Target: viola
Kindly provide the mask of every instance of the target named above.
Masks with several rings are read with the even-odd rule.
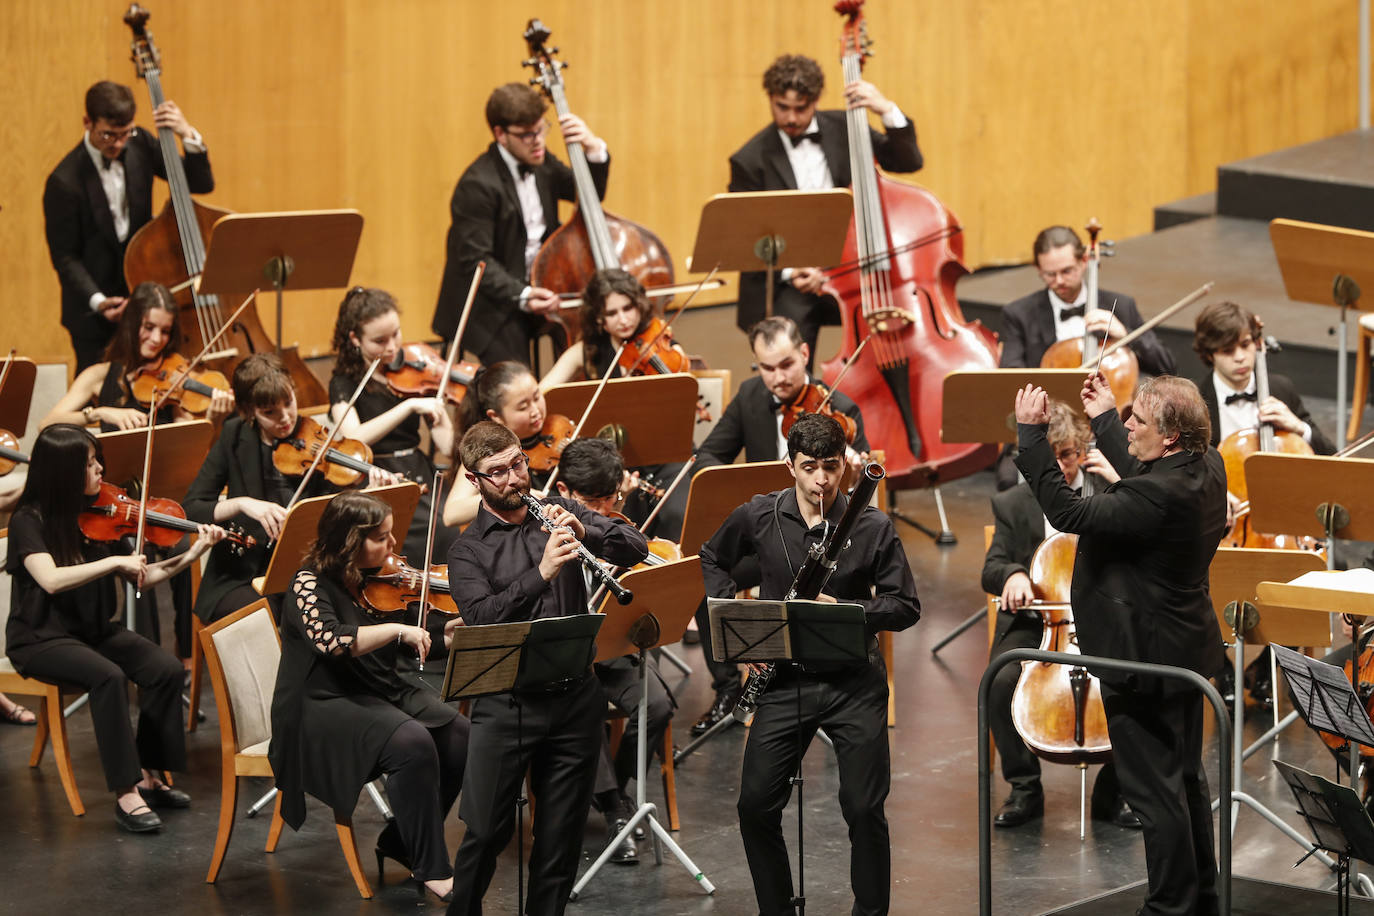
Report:
[[[0,476],[8,475],[18,464],[30,462],[29,456],[19,451],[19,441],[9,430],[0,429]]]
[[[140,501],[112,483],[102,481],[100,491],[92,505],[81,511],[78,517],[78,525],[83,535],[91,541],[111,541],[136,534],[140,517]],[[146,502],[145,539],[150,543],[164,547],[175,546],[185,534],[198,532],[198,524],[187,519],[183,509],[174,499],[150,498]],[[221,525],[227,533],[224,541],[234,555],[241,555],[256,545],[256,540],[236,525]]]
[[[437,395],[446,362],[433,348],[426,344],[417,342],[403,345],[391,362],[381,367],[381,372],[390,391],[401,397],[432,397]],[[447,401],[456,405],[460,403],[480,367],[478,363],[456,360],[450,371],[445,393]]]
[[[307,416],[300,416],[295,429],[290,436],[279,440],[273,452],[273,464],[282,475],[299,476],[304,474],[328,439],[329,433],[320,423]],[[325,452],[318,466],[319,473],[330,482],[341,487],[352,486],[376,467],[372,462],[372,452],[369,446],[359,440],[336,437]]]
[[[662,240],[648,228],[604,211],[581,143],[568,143],[567,152],[576,190],[577,210],[574,217],[553,232],[538,251],[531,266],[531,284],[560,292],[584,290],[595,271],[619,266],[637,278],[647,288],[672,284],[674,280],[672,261]],[[559,118],[570,113],[561,73],[564,63],[553,58],[555,50],[544,46],[551,34],[540,20],[532,19],[523,34],[530,56],[522,63],[535,69],[533,81],[547,94]],[[549,319],[566,345],[581,337],[575,309],[564,315],[555,315]]]
[[[837,421],[843,429],[847,445],[852,445],[857,433],[857,422],[851,417],[833,406],[829,389],[822,385],[807,382],[799,391],[792,402],[781,407],[782,417],[781,434],[785,439],[799,415],[806,413],[818,413],[829,417]]]
[[[426,573],[408,564],[405,558],[392,553],[388,555],[381,568],[365,580],[362,591],[363,604],[374,617],[390,618],[408,612],[419,600]],[[434,564],[427,571],[429,581],[428,596],[429,611],[450,615],[459,614],[451,593],[446,564]]]
[[[169,190],[169,200],[163,211],[130,237],[124,259],[124,274],[130,290],[145,280],[159,282],[174,290],[180,310],[179,322],[189,352],[201,352],[206,342],[225,326],[228,320],[216,296],[200,294],[188,280],[203,273],[206,254],[206,241],[216,221],[231,212],[193,200],[173,130],[162,128],[157,131]],[[309,406],[328,403],[327,391],[300,356],[296,346],[278,348],[264,330],[254,304],[244,311],[220,339],[220,349],[206,356],[207,364],[229,374],[247,356],[260,352],[276,352],[289,371],[300,405]],[[133,34],[132,55],[138,77],[145,79],[153,109],[165,100],[161,83],[160,54],[146,25],[151,14],[134,2],[123,17]]]
[[[183,372],[190,361],[179,353],[169,351],[155,361],[139,368],[130,384],[131,395],[141,405],[147,407],[166,393],[168,401],[179,403],[183,409],[192,414],[203,415],[208,411],[215,390],[230,391],[230,383],[222,373],[211,369],[197,369],[188,374],[171,393],[166,392],[168,384]]]
[[[529,462],[530,469],[535,472],[546,473],[552,471],[556,466],[566,445],[571,441],[576,427],[571,419],[561,414],[551,414],[546,417],[541,431],[537,434],[533,445],[524,449]]]
[[[667,328],[663,319],[656,317],[650,321],[645,329],[626,342],[616,364],[628,375],[659,375],[686,372],[690,369],[690,358],[673,344],[671,329]]]

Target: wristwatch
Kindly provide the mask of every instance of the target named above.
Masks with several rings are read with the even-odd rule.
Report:
[[[84,418],[86,425],[93,425],[97,422],[94,415],[95,411],[94,407],[88,405],[82,409],[82,414]]]

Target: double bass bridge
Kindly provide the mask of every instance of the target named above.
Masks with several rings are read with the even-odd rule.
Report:
[[[912,325],[915,321],[915,316],[911,311],[891,306],[887,306],[868,310],[863,314],[871,333],[897,333]]]

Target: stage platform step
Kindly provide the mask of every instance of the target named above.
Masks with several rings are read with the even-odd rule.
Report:
[[[1238,876],[1234,876],[1232,882],[1232,916],[1327,916],[1336,910],[1337,898],[1334,893]],[[1132,916],[1143,902],[1146,893],[1145,882],[1141,881],[1106,894],[1084,900],[1066,907],[1045,912],[1044,916]],[[1354,895],[1351,901],[1351,914],[1374,914],[1374,901]],[[994,900],[994,913],[998,909]]]
[[[1216,215],[1217,209],[1217,196],[1214,191],[1181,199],[1155,208],[1153,230],[1157,232],[1175,226]]]
[[[1374,129],[1355,131],[1219,166],[1216,211],[1219,215],[1269,221],[1277,216],[1374,232]]]

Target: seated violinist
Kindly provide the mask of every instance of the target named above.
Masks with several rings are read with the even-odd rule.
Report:
[[[593,798],[594,807],[605,817],[608,841],[618,835],[635,811],[626,789],[629,780],[636,775],[638,722],[637,708],[641,694],[637,656],[627,656],[610,662],[596,662],[593,667],[608,701],[627,716],[627,724],[613,762],[604,733]],[[558,494],[602,515],[614,518],[623,504],[623,488],[628,477],[615,443],[597,438],[581,438],[569,443],[560,459],[560,475],[556,483]],[[656,662],[650,657],[647,747],[651,757],[662,753],[663,737],[676,705],[672,694],[660,675]],[[636,865],[638,852],[634,841],[643,837],[638,829],[613,852],[611,862]]]
[[[392,392],[382,373],[400,355],[402,343],[399,307],[389,292],[375,288],[353,287],[341,301],[334,331],[333,345],[337,358],[329,385],[330,419],[341,424],[340,435],[366,443],[373,449],[373,462],[386,470],[433,485],[435,467],[428,454],[421,449],[420,422],[423,417],[428,426],[432,448],[445,456],[454,450],[454,426],[445,405],[433,397],[406,397]],[[409,528],[404,534],[402,553],[418,566],[425,550],[432,501],[441,497],[427,490],[420,498]],[[436,526],[432,562],[442,562],[453,534],[444,526]],[[346,405],[372,361],[380,357],[383,362],[351,408]]]
[[[272,739],[269,755],[281,798],[282,819],[298,830],[306,816],[303,794],[307,792],[344,814],[351,813],[364,786],[379,774],[388,775],[387,792],[395,814],[377,839],[378,868],[389,857],[411,871],[414,879],[441,899],[449,899],[453,874],[444,835],[444,821],[462,787],[470,726],[468,719],[418,678],[418,657],[442,659],[461,618],[430,614],[423,629],[412,612],[387,621],[374,620],[360,602],[365,575],[380,568],[395,546],[390,506],[365,492],[347,491],[330,500],[319,520],[317,537],[291,585],[281,622],[282,654],[272,706]]]
[[[115,819],[120,828],[137,833],[159,830],[163,823],[153,808],[187,808],[191,797],[161,781],[162,771],[184,771],[186,764],[185,738],[181,716],[182,665],[176,658],[151,641],[125,628],[118,620],[117,580],[141,581],[146,590],[187,568],[224,536],[223,528],[201,524],[195,544],[178,556],[151,564],[143,557],[120,554],[121,539],[105,542],[88,539],[81,526],[81,513],[101,491],[103,466],[99,443],[87,430],[73,424],[56,424],[43,429],[33,446],[31,466],[18,508],[9,524],[9,551],[4,568],[12,578],[11,608],[6,631],[7,655],[20,675],[76,687],[89,693],[91,717],[108,788],[116,794]],[[139,719],[136,733],[129,719],[128,682],[139,686]]]
[[[1043,628],[1040,615],[1031,604],[1035,594],[1029,573],[1032,556],[1043,540],[1054,532],[1041,510],[1029,485],[1023,482],[992,497],[995,531],[982,571],[982,586],[988,593],[1001,596],[996,633],[990,652],[990,661],[1011,649],[1039,647]],[[1006,665],[997,672],[989,693],[990,724],[1004,777],[1012,791],[993,820],[996,827],[1013,828],[1043,815],[1044,805],[1039,758],[1025,745],[1012,720],[1012,699],[1021,671],[1020,665]],[[1089,474],[1096,478],[1092,486],[1099,490],[1120,478],[1098,450],[1087,451],[1091,435],[1087,421],[1062,402],[1051,402],[1048,438],[1068,485],[1080,492]],[[1114,764],[1108,762],[1099,772],[1092,794],[1092,817],[1130,828],[1140,828],[1140,821],[1120,796]]]
[[[258,353],[237,365],[231,383],[238,410],[237,415],[227,420],[188,491],[184,503],[187,518],[202,522],[235,522],[257,541],[254,547],[237,553],[222,544],[210,554],[193,610],[205,622],[212,622],[258,599],[252,580],[265,573],[271,554],[270,544],[280,535],[287,507],[300,483],[300,473],[282,473],[273,461],[280,440],[290,437],[300,426],[294,386],[280,359],[272,353]],[[318,467],[301,498],[333,493],[339,488],[327,481]],[[375,467],[361,482],[374,486],[392,484],[400,479],[395,475]],[[280,596],[273,596],[274,608],[280,607]]]

